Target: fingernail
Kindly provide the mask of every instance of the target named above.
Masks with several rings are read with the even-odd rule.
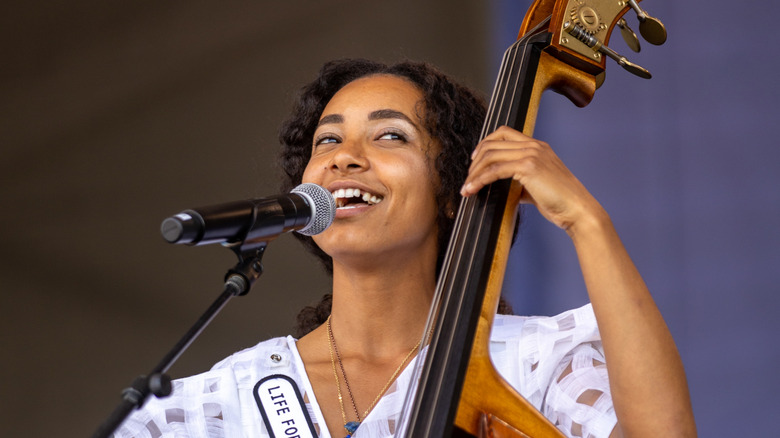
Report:
[[[466,184],[461,188],[460,193],[463,196],[467,196],[473,184],[469,183],[467,184]]]

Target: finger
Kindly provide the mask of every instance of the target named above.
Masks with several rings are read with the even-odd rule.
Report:
[[[469,196],[478,192],[482,187],[498,180],[511,178],[520,182],[525,174],[536,171],[539,166],[538,151],[531,148],[519,149],[490,150],[481,160],[474,161],[461,191],[462,196]]]
[[[521,142],[513,141],[493,141],[484,145],[477,155],[472,161],[469,167],[468,176],[478,173],[484,168],[491,166],[500,161],[517,161],[529,157],[542,157],[545,153],[546,144],[534,140]]]
[[[472,157],[472,162],[469,171],[476,167],[479,163],[484,162],[497,161],[496,153],[502,151],[514,151],[525,152],[536,151],[540,153],[550,148],[548,144],[524,136],[522,140],[500,140],[496,139],[483,141],[475,151]]]
[[[531,158],[536,159],[542,159],[545,155],[545,151],[533,142],[522,142],[524,143],[512,142],[507,143],[501,142],[492,145],[480,152],[479,156],[470,165],[466,181],[469,181],[469,178],[481,173],[491,167],[500,165],[500,163],[505,162],[513,166],[523,166],[523,161]]]
[[[472,153],[471,159],[475,159],[483,150],[488,149],[497,143],[508,141],[514,141],[518,142],[529,141],[534,141],[534,139],[518,131],[506,126],[502,126],[487,136],[477,145]]]

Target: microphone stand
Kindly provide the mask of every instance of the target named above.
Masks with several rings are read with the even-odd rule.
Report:
[[[93,438],[109,438],[114,432],[130,414],[134,410],[142,407],[151,393],[160,398],[169,396],[172,392],[171,378],[166,373],[173,364],[213,319],[232,297],[246,295],[254,283],[262,273],[262,266],[260,262],[268,242],[264,240],[225,244],[238,255],[239,262],[227,272],[225,285],[222,293],[178,342],[148,374],[139,376],[133,381],[130,387],[124,389],[121,393],[122,401],[94,433]]]

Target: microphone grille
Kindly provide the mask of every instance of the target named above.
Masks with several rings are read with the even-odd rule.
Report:
[[[321,233],[331,225],[335,217],[336,209],[335,201],[328,190],[316,184],[310,183],[303,183],[292,190],[291,193],[296,193],[308,199],[312,209],[312,218],[307,226],[297,231],[298,233],[309,236]]]

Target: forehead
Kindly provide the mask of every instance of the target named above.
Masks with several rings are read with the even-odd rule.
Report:
[[[342,88],[333,96],[324,109],[323,116],[332,113],[342,113],[347,110],[361,108],[370,109],[395,109],[404,112],[409,116],[418,118],[417,109],[423,98],[422,92],[413,84],[405,79],[390,75],[377,75],[357,79],[349,83]]]

